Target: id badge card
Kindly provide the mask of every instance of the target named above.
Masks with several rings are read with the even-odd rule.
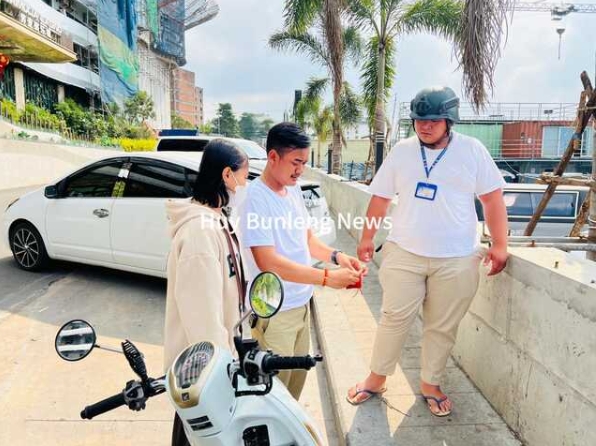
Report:
[[[417,185],[415,195],[416,198],[432,201],[436,200],[435,199],[438,188],[438,186],[430,183],[419,182]]]

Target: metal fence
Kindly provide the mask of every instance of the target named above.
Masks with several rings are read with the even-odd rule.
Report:
[[[360,162],[351,161],[342,163],[342,170],[340,175],[347,180],[352,181],[363,182],[367,182],[371,180],[373,176],[373,170],[372,165],[367,171],[366,167],[366,163]],[[328,165],[326,160],[321,166],[321,169],[328,173]]]
[[[35,140],[39,139],[39,136],[32,132],[42,132],[54,135],[64,143],[67,144],[99,147],[95,142],[95,137],[91,134],[81,135],[73,133],[63,122],[58,130],[52,125],[47,122],[47,120],[41,119],[37,113],[30,113],[25,110],[19,110],[18,119],[15,119],[14,110],[14,106],[4,106],[0,101],[0,121],[4,121],[12,124],[17,127],[14,131],[4,136],[16,139]]]

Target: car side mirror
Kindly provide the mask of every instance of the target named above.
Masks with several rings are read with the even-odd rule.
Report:
[[[53,199],[58,198],[58,190],[56,186],[54,185],[50,185],[45,188],[44,193],[45,197],[49,199]]]

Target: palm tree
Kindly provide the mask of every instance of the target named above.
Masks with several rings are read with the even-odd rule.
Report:
[[[307,84],[303,98],[298,102],[295,117],[298,123],[304,128],[313,130],[317,138],[317,167],[321,167],[321,144],[325,143],[333,133],[334,111],[334,106],[327,106],[323,107],[323,95],[330,83],[330,78],[311,78]],[[345,81],[340,99],[340,121],[343,125],[348,127],[357,125],[361,117],[361,110],[360,99],[354,92],[348,83]],[[345,138],[342,131],[341,138],[345,146]]]
[[[334,103],[333,110],[333,141],[332,145],[333,161],[332,172],[339,173],[341,169],[341,99],[344,88],[343,71],[346,52],[350,55],[358,54],[360,50],[360,40],[357,30],[353,27],[344,28],[341,21],[341,17],[345,0],[286,0],[284,10],[285,23],[284,30],[273,35],[269,41],[271,47],[281,50],[293,50],[308,55],[312,61],[327,68],[332,82]]]
[[[331,135],[333,126],[333,107],[326,106],[322,108],[323,99],[322,96],[324,91],[329,83],[329,78],[312,78],[307,84],[304,97],[298,104],[299,113],[303,115],[306,126],[312,128],[317,138],[317,167],[321,168],[321,144],[325,143]]]
[[[453,41],[456,55],[464,74],[464,89],[477,108],[483,106],[487,99],[487,88],[492,89],[495,65],[498,59],[507,8],[512,0],[420,0],[408,4],[402,0],[346,0],[348,5],[347,13],[351,22],[360,29],[372,32],[373,36],[368,45],[369,59],[364,65],[362,76],[364,83],[364,101],[371,117],[373,104],[372,100],[374,92],[374,135],[376,147],[376,169],[380,166],[383,158],[385,139],[385,108],[393,78],[393,54],[396,38],[400,35],[417,32],[429,32]]]
[[[321,145],[326,143],[332,133],[334,120],[333,107],[331,106],[326,106],[322,111],[313,117],[313,125],[317,140],[317,167],[321,168]]]
[[[378,67],[379,63],[378,36],[372,36],[367,44],[366,52],[367,56],[362,65],[362,101],[367,114],[367,121],[369,132],[369,137],[370,143],[368,160],[375,159],[374,155],[375,151],[375,140],[374,136],[376,111],[377,111],[379,72]],[[384,68],[383,72],[384,80],[383,91],[382,95],[383,117],[385,123],[388,121],[384,115],[385,106],[390,96],[394,81],[396,72],[395,65],[395,52],[394,43],[391,38],[384,46]],[[363,178],[367,178],[370,165],[366,162]],[[384,138],[385,142],[388,138],[387,133],[383,128]]]

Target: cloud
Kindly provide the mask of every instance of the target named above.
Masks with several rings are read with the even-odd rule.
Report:
[[[295,89],[303,88],[309,77],[326,75],[325,69],[313,64],[303,55],[280,53],[269,48],[267,42],[270,35],[283,25],[283,0],[218,0],[221,10],[215,19],[188,32],[186,36],[188,68],[196,72],[198,85],[204,88],[206,115],[212,117],[219,102],[231,102],[236,112],[268,113],[275,119],[281,119],[284,111],[291,107]],[[509,30],[509,38],[497,67],[493,102],[577,102],[581,88],[579,73],[585,69],[593,76],[596,35],[594,15],[573,13],[567,17],[562,42],[562,58],[557,60],[558,36],[548,13],[529,13],[517,11]],[[398,101],[408,102],[419,89],[429,85],[446,84],[461,92],[461,72],[452,57],[452,46],[444,40],[428,35],[400,36],[397,47],[397,73],[394,90]],[[359,89],[359,70],[350,67],[346,72],[346,78]],[[330,91],[326,101],[332,101]]]
[[[249,112],[270,114],[274,119],[281,119],[284,112],[290,108],[293,101],[294,89],[302,88],[309,77],[324,74],[322,68],[311,65],[309,61],[294,54],[283,54],[269,48],[267,43],[270,35],[282,26],[282,2],[257,0],[220,0],[220,14],[215,19],[188,32],[186,36],[187,42],[187,68],[196,72],[198,85],[204,88],[205,108],[207,119],[214,116],[218,103],[231,102],[236,113]]]

